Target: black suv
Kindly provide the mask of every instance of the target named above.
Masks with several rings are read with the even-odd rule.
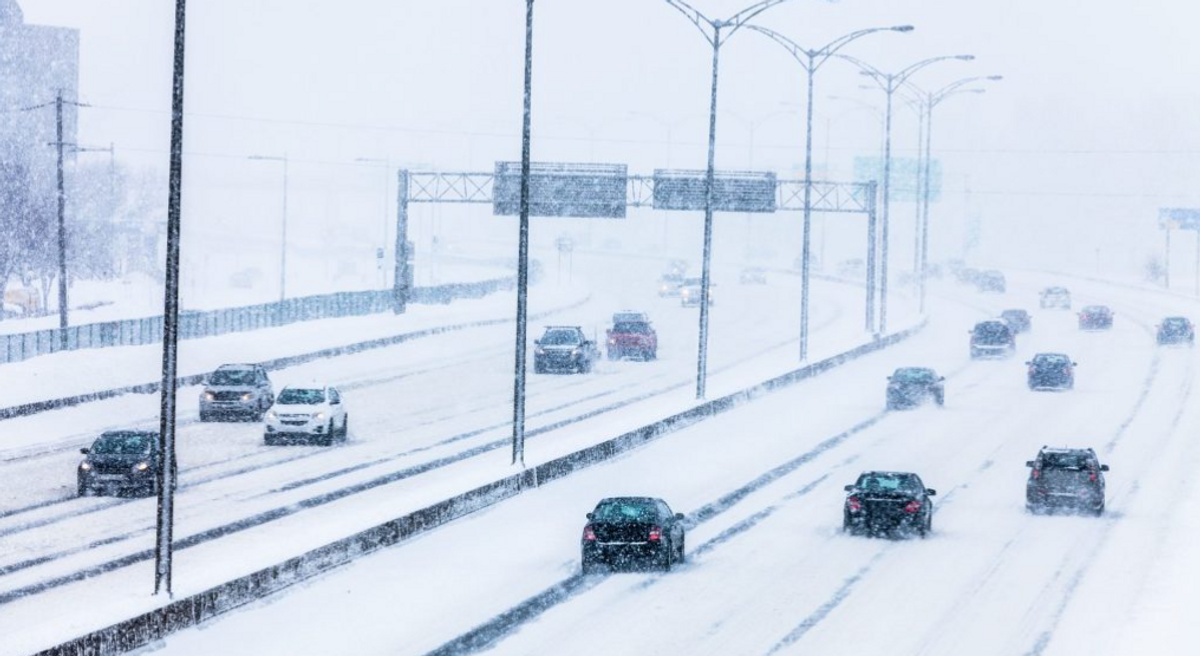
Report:
[[[1006,322],[999,320],[988,320],[976,324],[969,334],[971,335],[970,342],[970,358],[997,357],[1007,357],[1016,352],[1015,335],[1012,329]]]
[[[890,410],[914,407],[931,400],[939,406],[944,405],[944,377],[938,375],[933,369],[918,367],[897,368],[889,378],[886,396],[886,407]]]
[[[1193,324],[1186,317],[1167,317],[1158,325],[1156,339],[1158,345],[1165,345],[1186,344],[1194,347],[1195,334]]]
[[[204,391],[200,394],[199,409],[200,421],[205,422],[216,419],[234,417],[260,421],[274,402],[273,386],[264,367],[253,364],[229,364],[221,366],[207,377]]]
[[[1074,367],[1078,365],[1071,360],[1068,355],[1057,353],[1038,353],[1032,360],[1025,363],[1029,367],[1027,375],[1028,387],[1032,390],[1061,389],[1073,389],[1075,381],[1074,376]]]
[[[84,448],[80,451],[87,456],[78,466],[78,496],[87,496],[95,492],[119,492],[132,490],[147,495],[157,494],[159,461],[159,437],[156,432],[146,431],[123,430],[103,433],[90,448]]]
[[[685,562],[685,515],[673,513],[663,499],[644,497],[604,498],[587,517],[588,521],[581,537],[582,570],[584,574],[592,573],[602,566],[615,567],[639,567],[650,565],[669,571],[673,565]]]
[[[1109,471],[1109,467],[1100,463],[1093,449],[1050,448],[1044,446],[1039,452],[1036,459],[1025,463],[1031,469],[1026,492],[1026,507],[1029,512],[1038,513],[1062,509],[1087,512],[1100,516],[1105,510],[1105,480],[1102,472]]]
[[[903,535],[915,532],[924,539],[932,530],[932,518],[933,510],[931,499],[937,491],[927,488],[915,473],[870,471],[862,473],[855,484],[846,486],[845,490],[849,493],[845,501],[843,530],[849,533],[865,533],[869,535]]]
[[[599,351],[594,341],[588,339],[580,326],[548,326],[541,338],[535,341],[534,360],[534,373],[546,373],[550,371],[561,371],[573,373],[589,373],[600,356]]]

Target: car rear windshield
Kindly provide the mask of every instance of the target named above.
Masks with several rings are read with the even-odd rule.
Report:
[[[548,330],[541,339],[541,343],[545,345],[571,345],[580,343],[581,340],[578,331],[563,329],[556,330]]]
[[[209,385],[226,386],[251,385],[255,383],[256,375],[254,369],[219,369],[210,376]]]
[[[1092,468],[1092,459],[1090,454],[1076,453],[1055,453],[1051,452],[1042,454],[1041,467],[1045,469],[1068,469],[1075,470],[1088,469]]]
[[[1163,321],[1162,328],[1167,331],[1185,331],[1188,327],[1188,323],[1186,319],[1178,318],[1168,318]]]
[[[975,340],[980,343],[989,344],[1005,343],[1009,341],[1011,334],[1010,330],[1006,325],[998,323],[983,323],[975,326],[973,333]]]
[[[907,492],[915,492],[920,491],[921,487],[914,476],[907,474],[888,474],[875,473],[861,475],[855,486],[865,491],[892,492],[898,491]]]
[[[1037,366],[1064,366],[1068,365],[1070,361],[1066,356],[1060,355],[1047,355],[1043,354],[1035,357],[1033,363]]]
[[[1109,312],[1108,308],[1104,306],[1086,306],[1082,311],[1086,314],[1105,314]]]
[[[654,520],[656,516],[652,502],[640,500],[623,500],[621,501],[610,501],[599,504],[593,513],[593,521],[608,523],[640,523]]]
[[[321,389],[307,389],[287,388],[280,393],[276,401],[280,404],[287,405],[316,405],[325,402],[325,392]]]
[[[630,334],[648,334],[650,331],[649,325],[644,322],[619,322],[614,325],[613,330],[614,333]]]
[[[1008,318],[1023,318],[1027,316],[1027,313],[1023,310],[1004,310],[1001,316]]]
[[[924,383],[933,382],[936,373],[933,370],[921,368],[902,368],[895,371],[892,377],[893,381],[915,383]]]
[[[93,445],[91,452],[97,454],[127,454],[127,455],[148,453],[151,449],[156,436],[143,433],[109,433],[101,436]]]

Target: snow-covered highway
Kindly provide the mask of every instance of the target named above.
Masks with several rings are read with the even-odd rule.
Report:
[[[1194,350],[1155,347],[1151,328],[1160,316],[1193,310],[1190,300],[1075,280],[1066,280],[1082,302],[1108,302],[1118,313],[1112,332],[1080,333],[1072,313],[1035,311],[1033,332],[1019,340],[1019,357],[1000,361],[968,361],[965,331],[976,320],[1012,306],[1032,307],[1042,277],[1022,276],[1007,295],[938,300],[937,321],[911,341],[670,436],[628,457],[584,472],[312,581],[306,586],[166,640],[166,654],[201,654],[233,649],[268,627],[289,627],[271,634],[272,648],[289,653],[339,653],[352,644],[357,654],[423,654],[471,634],[503,654],[590,653],[1026,654],[1139,653],[1128,620],[1145,608],[1197,609],[1190,596],[1161,597],[1177,590],[1152,576],[1167,544],[1188,544],[1174,518],[1187,515],[1196,495],[1192,473],[1200,460],[1200,412],[1193,400]],[[689,563],[672,573],[624,573],[579,578],[578,546],[583,517],[600,497],[627,494],[659,495],[697,523],[688,534]],[[844,536],[840,530],[842,487],[866,469],[913,470],[938,491],[933,536],[927,540],[894,541]],[[1028,515],[1024,509],[1025,462],[1044,444],[1094,447],[1108,465],[1108,512],[1101,518]],[[883,378],[897,365],[931,365],[947,376],[947,408],[882,413]],[[1033,393],[1025,387],[1023,360],[1037,351],[1067,351],[1079,362],[1077,388],[1067,393]],[[526,602],[547,590],[558,590],[542,608]],[[1163,646],[1187,650],[1180,630]]]

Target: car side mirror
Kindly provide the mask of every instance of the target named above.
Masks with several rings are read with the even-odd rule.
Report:
[[[926,489],[925,492],[927,496],[935,496],[938,492],[934,489]]]
[[[90,450],[90,449],[85,447],[80,449],[80,453],[85,455],[89,454]]]
[[[1107,465],[1101,465],[1100,467],[1100,471],[1105,472],[1110,471],[1109,466]]]
[[[685,520],[685,515],[682,513],[677,513],[674,515],[674,519],[678,521],[682,521]]]
[[[1072,366],[1078,366],[1078,363],[1076,362],[1071,362]]]
[[[1033,461],[1026,461],[1025,466],[1031,468],[1035,467],[1035,462]]]
[[[852,491],[855,489],[855,485],[846,485],[845,487],[844,485],[844,490],[848,492]]]
[[[540,346],[541,344],[541,340],[539,339],[535,339],[534,342],[535,346]]]
[[[1024,364],[1028,366],[1033,364],[1032,363],[1031,361],[1030,361],[1025,361]]]
[[[893,377],[892,376],[888,376],[886,379],[889,381],[892,381],[893,379]]]
[[[586,519],[590,520],[589,521],[593,519],[594,517],[593,513],[590,512],[586,514]]]
[[[945,376],[941,376],[938,378],[938,382],[943,382],[946,380]]]

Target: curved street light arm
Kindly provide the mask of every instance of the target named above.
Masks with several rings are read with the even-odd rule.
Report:
[[[711,33],[705,28],[715,28],[715,21],[709,18],[683,0],[663,0],[684,15],[689,21],[693,23],[703,36],[711,45],[716,46],[715,38],[716,30]]]
[[[910,77],[918,71],[934,63],[950,60],[970,61],[974,59],[974,55],[957,55],[955,56],[945,56],[935,57],[920,61],[902,70],[894,76],[898,84],[902,84]]]
[[[862,70],[864,74],[870,76],[875,83],[884,91],[890,93],[894,90],[891,84],[892,76],[857,58],[843,54],[835,54],[834,57],[850,62]]]
[[[727,39],[731,36],[739,29],[744,26],[752,19],[773,6],[789,1],[790,0],[761,0],[760,2],[738,12],[728,19],[720,23],[720,27],[729,27],[731,28],[724,38]],[[666,0],[670,2],[674,0]]]
[[[813,64],[812,58],[814,53],[800,46],[789,38],[782,35],[772,30],[756,25],[746,25],[747,29],[755,31],[764,35],[783,46],[805,69],[810,75],[814,73],[816,68]]]
[[[938,106],[942,102],[956,95],[971,94],[982,94],[987,92],[987,89],[983,88],[971,88],[963,89],[959,88],[934,99],[930,107],[931,109]]]
[[[850,43],[862,37],[873,33],[890,31],[901,32],[908,32],[913,30],[912,26],[902,26],[871,28],[856,31],[836,39],[817,51],[809,51],[809,55],[814,59],[813,71],[818,69],[841,49]],[[821,61],[815,61],[818,57]]]
[[[928,95],[933,99],[937,99],[950,94],[964,86],[971,83],[985,81],[998,81],[1002,79],[1002,76],[974,76],[961,79],[951,83]]]

